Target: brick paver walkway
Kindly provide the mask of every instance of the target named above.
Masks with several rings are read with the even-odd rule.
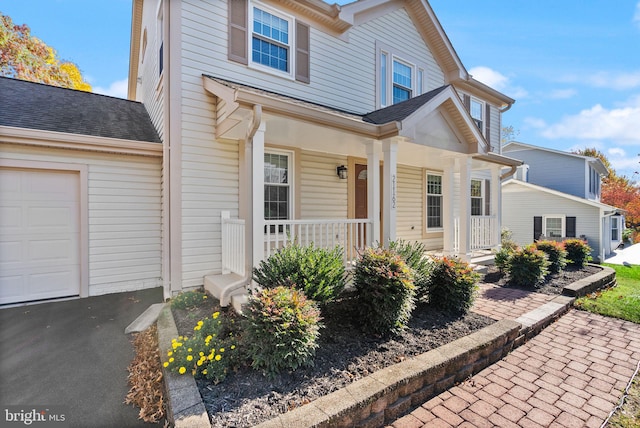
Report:
[[[640,359],[640,325],[576,310],[572,310],[531,340],[513,351],[507,357],[477,374],[467,381],[433,398],[411,413],[392,423],[392,428],[446,427],[600,427],[619,400]]]
[[[541,306],[555,298],[555,296],[523,290],[515,288],[503,287],[491,284],[487,284],[481,283],[478,296],[472,308],[473,312],[498,320],[505,319],[512,319],[514,320],[536,308]]]

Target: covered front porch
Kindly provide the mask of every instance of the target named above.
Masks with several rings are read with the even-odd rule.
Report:
[[[401,110],[393,106],[362,116],[338,111],[218,79],[203,76],[204,88],[216,97],[218,116],[216,125],[217,137],[237,141],[240,161],[238,215],[230,211],[220,213],[222,276],[231,275],[224,281],[240,289],[250,282],[252,269],[278,249],[290,242],[332,248],[338,245],[343,248],[345,265],[351,266],[360,250],[369,245],[386,245],[397,239],[422,241],[429,250],[470,261],[474,253],[498,247],[500,240],[500,174],[503,166],[514,166],[518,162],[490,152],[489,147],[452,87],[445,86],[402,103],[414,103]]]

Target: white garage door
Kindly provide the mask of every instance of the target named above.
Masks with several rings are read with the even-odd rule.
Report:
[[[79,177],[78,173],[37,170],[22,170],[6,168],[0,168],[0,304],[4,304],[78,295],[80,291],[80,222]]]

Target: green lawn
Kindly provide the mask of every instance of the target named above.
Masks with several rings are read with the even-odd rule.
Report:
[[[617,286],[601,292],[597,292],[577,300],[576,304],[579,308],[603,315],[640,323],[640,265],[622,266],[624,265],[603,264],[616,270]]]

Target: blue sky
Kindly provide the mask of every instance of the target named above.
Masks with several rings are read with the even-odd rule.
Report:
[[[640,181],[640,113],[640,0],[634,0],[535,0],[484,0],[480,3],[469,0],[431,0],[430,3],[463,63],[473,76],[517,100],[513,107],[503,115],[503,125],[511,125],[519,132],[515,139],[527,143],[562,150],[596,147],[607,155],[618,173]],[[12,17],[16,23],[27,23],[35,35],[57,50],[61,58],[75,62],[97,92],[126,98],[130,28],[131,0],[2,0],[0,11]]]

